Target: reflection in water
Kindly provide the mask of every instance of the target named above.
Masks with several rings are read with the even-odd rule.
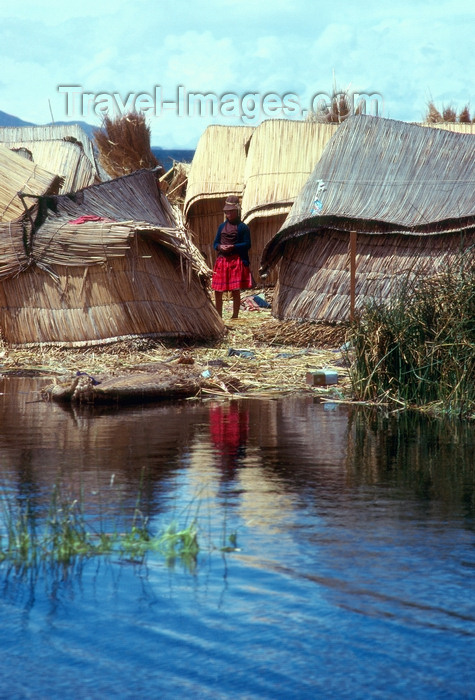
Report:
[[[415,413],[406,412],[388,415],[378,411],[363,409],[352,413],[350,421],[347,468],[348,477],[355,484],[379,484],[408,489],[423,503],[432,503],[435,508],[470,518],[475,517],[475,432],[473,423],[431,418]]]
[[[210,433],[222,470],[232,470],[238,466],[246,456],[246,448],[249,432],[249,409],[235,400],[228,403],[219,403],[210,406],[209,415]]]

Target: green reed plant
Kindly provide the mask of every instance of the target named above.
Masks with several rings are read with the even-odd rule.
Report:
[[[155,552],[164,556],[168,566],[179,560],[190,570],[194,567],[199,550],[197,522],[193,520],[186,527],[180,528],[174,523],[168,526],[162,533],[155,535],[151,533],[148,522],[139,508],[139,498],[136,505],[130,529],[120,532],[116,529],[111,532],[98,531],[87,521],[81,501],[65,498],[59,485],[55,485],[46,516],[41,517],[28,501],[15,502],[3,495],[0,504],[0,563],[7,562],[19,570],[31,569],[43,565],[74,565],[78,560],[99,556],[117,556],[123,560],[142,563],[149,552]]]
[[[465,417],[475,417],[475,273],[474,250],[469,250],[453,265],[444,269],[436,278],[413,275],[405,280],[389,303],[373,301],[366,306],[362,314],[351,326],[351,342],[354,354],[350,375],[356,397],[361,400],[394,402],[404,406],[429,407],[434,410]]]

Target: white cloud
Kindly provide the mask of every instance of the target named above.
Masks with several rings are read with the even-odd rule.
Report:
[[[234,64],[236,64],[238,47],[234,43],[230,37],[216,38],[208,31],[201,33],[194,31],[188,31],[181,35],[175,35],[167,36],[164,43],[164,58],[168,57],[164,75],[168,84],[176,83],[178,75],[181,84],[185,85],[188,90],[219,91],[233,83],[235,74]]]
[[[355,0],[317,1],[310,6],[306,0],[259,0],[191,2],[182,0],[166,5],[150,0],[138,0],[133,4],[118,0],[87,0],[77,5],[51,0],[47,7],[28,1],[2,8],[0,109],[27,120],[43,123],[50,119],[49,104],[59,120],[65,108],[64,95],[58,92],[58,85],[79,85],[86,92],[117,91],[124,99],[132,93],[153,93],[154,85],[162,85],[164,97],[172,102],[180,84],[188,91],[221,94],[227,90],[242,95],[248,92],[282,94],[293,92],[306,104],[314,93],[332,91],[334,78],[337,88],[380,92],[383,96],[387,116],[410,120],[421,119],[429,98],[461,107],[474,100],[471,81],[475,60],[470,51],[475,13],[463,0],[443,0],[435,5],[427,0],[415,0],[389,4],[369,0],[363,5]],[[177,146],[182,138],[196,142],[211,119],[180,117],[171,110],[152,119],[152,131],[157,145],[169,145],[161,140],[170,137]]]

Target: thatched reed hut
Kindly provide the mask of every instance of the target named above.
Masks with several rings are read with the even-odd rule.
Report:
[[[242,201],[242,219],[250,227],[252,235],[252,247],[250,253],[251,270],[257,282],[260,260],[265,246],[282,226],[298,194],[308,179],[320,157],[325,146],[339,125],[333,124],[277,119],[263,121],[255,130],[249,144],[244,173],[245,186]],[[275,269],[266,279],[266,284],[273,284],[278,277]]]
[[[421,273],[433,274],[464,251],[473,256],[475,240],[475,139],[470,135],[369,116],[355,116],[347,119],[338,129],[327,145],[318,164],[294,204],[283,226],[265,248],[261,263],[262,274],[280,261],[279,278],[274,297],[273,314],[280,319],[338,322],[346,320],[370,299],[386,301],[402,279]]]
[[[214,265],[215,253],[212,246],[218,226],[224,221],[223,207],[227,194],[242,196],[244,185],[244,172],[248,145],[255,127],[237,126],[223,126],[211,125],[204,131],[197,145],[188,175],[187,189],[184,204],[184,213],[186,221],[194,236],[194,241],[210,267]]]
[[[96,155],[93,144],[83,129],[77,124],[25,127],[10,127],[0,128],[0,143],[28,159],[43,168],[60,176],[62,180],[61,193],[73,192],[93,184],[110,179],[101,166]]]
[[[135,337],[167,338],[200,338],[219,337],[225,328],[211,301],[206,283],[210,271],[191,242],[178,215],[158,188],[156,173],[146,170],[89,187],[70,195],[39,197],[35,210],[12,231],[0,230],[0,327],[3,338],[9,344],[20,346],[37,345],[85,346]],[[10,262],[8,266],[2,265],[2,256]]]

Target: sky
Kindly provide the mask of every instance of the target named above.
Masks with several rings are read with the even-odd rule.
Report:
[[[0,110],[38,125],[56,121],[84,121],[99,127],[106,115],[112,118],[131,111],[144,111],[154,147],[193,149],[208,124],[255,125],[268,118],[302,119],[310,109],[340,90],[350,95],[353,106],[366,96],[366,112],[387,118],[408,121],[423,121],[430,100],[440,111],[449,105],[459,112],[467,103],[475,115],[475,54],[474,49],[475,7],[470,0],[365,0],[291,0],[172,0],[166,3],[155,0],[82,0],[79,4],[56,0],[24,0],[18,3],[3,3],[0,12]]]

